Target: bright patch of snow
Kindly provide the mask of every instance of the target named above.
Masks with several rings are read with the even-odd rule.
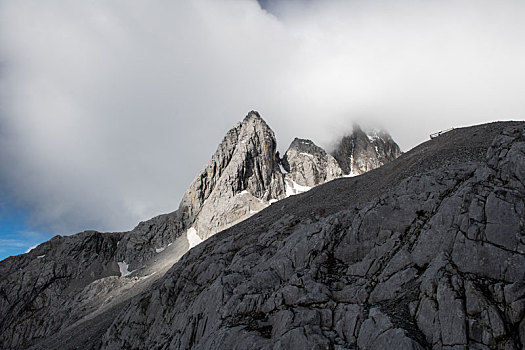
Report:
[[[281,163],[279,163],[279,167],[282,174],[286,174],[288,173],[284,168]]]
[[[160,247],[162,248],[157,248],[155,249],[156,253],[159,253],[165,250],[167,248],[165,247]]]
[[[342,176],[345,177],[354,177],[360,175],[358,174],[353,172],[353,169],[349,174],[345,175]]]
[[[350,155],[350,164],[351,170],[349,174],[343,175],[343,177],[352,177],[360,175],[361,174],[357,174],[359,173],[354,172],[354,162],[353,155]]]
[[[295,189],[297,190],[295,191],[301,192],[299,193],[309,191],[312,187],[307,186],[303,186],[296,183],[292,181]]]
[[[382,132],[378,129],[373,129],[373,130],[369,132],[366,134],[368,138],[371,142],[378,140],[380,138],[379,134]]]
[[[192,227],[191,228],[187,230],[187,238],[190,246],[189,250],[190,249],[196,246],[202,242],[203,241],[197,234],[196,228]]]
[[[39,259],[46,257],[44,256],[46,255],[41,255],[36,257]]]
[[[271,199],[267,202],[270,204],[272,204],[278,201],[277,199]]]
[[[311,189],[313,187],[303,186],[298,184],[292,180],[287,180],[285,181],[286,185],[286,197],[288,197],[292,195],[294,195],[305,192]]]
[[[289,181],[286,180],[285,183],[285,192],[286,190],[285,196],[288,197],[289,197],[295,194],[294,191],[293,185],[290,184]]]
[[[37,247],[37,245],[35,245],[30,247],[24,252],[27,253],[28,253],[33,249]]]
[[[121,277],[125,277],[131,274],[134,271],[130,271],[128,270],[129,266],[125,261],[121,261],[123,262],[118,262],[119,267],[120,271]]]
[[[238,193],[238,195],[245,195],[250,193],[246,190],[241,191],[243,192]]]

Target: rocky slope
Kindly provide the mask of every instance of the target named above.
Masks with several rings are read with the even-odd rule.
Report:
[[[273,202],[339,176],[343,173],[333,158],[310,141],[294,141],[282,161],[278,158],[274,133],[256,112],[250,112],[247,117],[228,132],[209,163],[195,179],[186,193],[177,211],[142,222],[133,231],[118,233],[102,233],[90,231],[66,237],[57,236],[28,253],[0,261],[0,348],[11,349],[34,347],[41,349],[63,348],[65,343],[70,348],[99,348],[102,333],[113,322],[113,318],[126,306],[127,300],[140,293],[151,289],[153,284],[192,246],[217,232],[253,215]],[[284,170],[283,163],[288,166],[288,173]],[[290,192],[290,184],[296,188]]]
[[[353,132],[349,135],[343,137],[337,144],[332,154],[339,164],[345,175],[359,175],[371,170],[379,167],[395,159],[402,154],[399,147],[385,131],[375,130],[366,133],[358,126],[354,124]]]
[[[525,342],[525,123],[496,123],[455,130],[416,148],[389,164],[358,177],[339,179],[276,203],[245,221],[218,234],[191,250],[150,289],[134,298],[119,314],[103,337],[103,348],[240,349],[522,349]]]

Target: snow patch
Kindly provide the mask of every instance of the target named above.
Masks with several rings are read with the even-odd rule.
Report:
[[[311,189],[313,187],[303,186],[298,184],[294,181],[292,180],[287,180],[285,181],[286,185],[286,197],[287,197],[305,192]]]
[[[131,274],[134,271],[130,271],[128,270],[129,266],[125,261],[121,261],[123,262],[118,262],[119,267],[120,271],[121,277],[125,277]]]
[[[45,257],[45,253],[44,255],[40,255],[36,257],[39,259],[44,258]]]
[[[282,174],[286,174],[289,172],[287,171],[286,171],[281,163],[279,163],[279,167]]]
[[[167,248],[165,247],[161,247],[159,248],[155,248],[156,253],[159,253],[165,250]]]
[[[343,175],[343,177],[348,178],[348,177],[352,177],[359,176],[360,174],[352,172],[354,171],[352,170],[349,174]]]
[[[278,201],[277,199],[271,199],[267,202],[270,204],[272,204]]]
[[[354,154],[350,155],[350,166],[351,170],[349,174],[343,175],[343,177],[354,177],[359,175],[361,175],[355,172],[354,171],[354,159],[353,155]]]
[[[368,138],[371,142],[373,142],[381,138],[380,137],[381,130],[377,129],[374,129],[372,130],[366,134]]]
[[[242,195],[251,194],[246,190],[241,191],[243,192],[238,193],[238,195]]]
[[[192,227],[191,228],[187,230],[186,235],[187,233],[187,239],[189,243],[189,249],[190,249],[196,246],[202,242],[203,241],[197,234],[196,228]]]
[[[27,253],[28,253],[32,250],[38,246],[36,245],[30,247],[24,252]]]

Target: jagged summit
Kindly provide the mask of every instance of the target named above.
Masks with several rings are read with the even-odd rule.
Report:
[[[262,117],[260,115],[258,111],[252,110],[247,114],[243,120],[243,122],[248,120],[251,119],[258,119],[266,124],[266,123]]]
[[[366,172],[379,167],[399,157],[402,153],[399,147],[387,132],[377,129],[366,132],[361,129],[358,125],[354,124],[352,133],[343,137],[337,144],[332,154],[345,174],[353,176],[362,174]]]
[[[343,174],[335,159],[331,155],[327,154],[325,150],[318,146],[311,140],[295,138],[292,142],[282,159],[283,168],[286,170],[285,179],[287,187],[287,193],[292,194],[300,188],[310,188],[342,176]]]
[[[183,197],[180,208],[187,213],[190,222],[195,222],[194,226],[201,238],[206,238],[215,233],[242,219],[246,218],[249,214],[260,210],[266,206],[271,199],[277,200],[284,197],[284,183],[279,168],[279,161],[276,155],[277,144],[274,133],[257,112],[251,111],[245,118],[227,133],[211,160],[208,164],[194,180]]]

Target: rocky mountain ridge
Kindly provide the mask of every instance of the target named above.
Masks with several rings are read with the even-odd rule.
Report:
[[[342,174],[333,158],[309,140],[310,147],[305,151],[322,154],[313,162],[309,162],[310,170],[305,166],[299,169],[300,162],[292,158],[304,156],[302,151],[294,153],[297,147],[290,147],[287,158],[297,169],[285,173],[282,160],[277,157],[275,134],[256,112],[250,112],[245,119],[227,133],[210,162],[195,179],[186,193],[177,211],[142,222],[133,231],[118,233],[102,233],[90,231],[67,237],[58,236],[40,245],[27,254],[9,258],[0,263],[0,343],[2,348],[26,348],[33,345],[37,348],[54,348],[59,346],[48,343],[64,337],[70,340],[79,329],[91,329],[94,333],[85,332],[83,347],[88,347],[91,341],[100,341],[100,327],[108,327],[111,320],[130,298],[151,287],[190,247],[219,231],[245,219],[276,201],[318,185]],[[325,175],[317,176],[314,169]]]
[[[522,349],[525,341],[525,124],[508,122],[490,124],[455,130],[419,146],[391,163],[358,177],[339,179],[274,204],[251,218],[212,237],[188,253],[159,280],[155,288],[136,297],[119,315],[105,334],[102,343],[105,349],[136,348],[211,349]]]

